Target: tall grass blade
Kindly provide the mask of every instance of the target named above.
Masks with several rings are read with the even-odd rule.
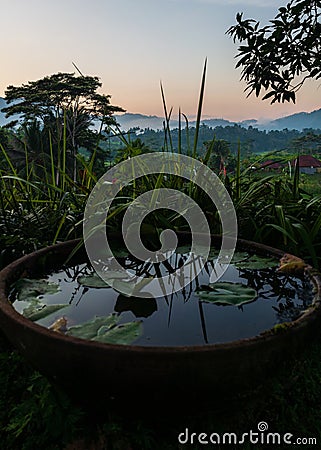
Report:
[[[241,197],[241,148],[240,139],[238,142],[237,156],[236,175],[236,199],[238,202]]]
[[[56,243],[59,236],[61,230],[65,222],[68,212],[65,212],[62,217],[57,228],[54,238],[52,242],[52,244],[54,244]]]
[[[185,126],[186,132],[186,152],[187,156],[191,156],[190,136],[189,131],[189,122],[187,116],[183,113],[181,113],[184,118],[186,123],[186,128]]]
[[[286,229],[286,219],[284,213],[283,206],[279,205],[275,205],[275,215],[282,229]],[[283,233],[283,244],[286,246],[288,242],[287,238],[287,234]]]
[[[293,198],[296,199],[298,198],[299,190],[300,175],[300,171],[299,162],[300,153],[299,151],[296,159],[293,180],[293,191],[292,189],[293,194]]]
[[[203,159],[203,163],[206,165],[208,165],[212,152],[214,145],[216,141],[216,137],[214,134],[212,141],[211,141],[209,146],[208,147]]]
[[[66,113],[66,109],[64,109],[64,116],[63,135],[63,145],[62,164],[62,189],[65,190],[65,185],[66,179],[65,181],[66,168],[66,164],[67,144],[67,126]]]
[[[192,157],[195,158],[197,157],[197,149],[199,132],[203,103],[204,94],[205,88],[206,75],[207,63],[207,57],[205,60],[202,78],[200,93],[198,107],[197,117],[195,131],[194,141],[193,152]]]
[[[265,225],[266,227],[270,227],[278,231],[284,236],[284,235],[291,241],[295,244],[297,245],[298,243],[297,241],[292,234],[291,234],[284,228],[280,226],[275,224],[270,223]]]
[[[171,134],[170,125],[170,116],[171,118],[172,107],[171,109],[169,113],[168,114],[167,108],[164,91],[163,88],[162,84],[160,81],[160,86],[162,99],[164,112],[165,118],[165,125],[164,127],[167,133],[169,141],[169,148],[172,153],[173,151],[173,146]]]
[[[181,154],[182,152],[182,137],[181,120],[181,110],[179,107],[178,122],[178,154]]]
[[[48,130],[49,136],[49,140],[50,158],[51,176],[52,181],[52,185],[55,185],[56,180],[55,171],[55,166],[53,150],[53,146],[51,133],[50,129]]]

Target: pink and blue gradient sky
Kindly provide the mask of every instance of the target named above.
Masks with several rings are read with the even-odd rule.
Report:
[[[0,80],[0,96],[4,96],[5,89],[9,84],[18,85],[57,72],[73,72],[72,60],[86,74],[99,76],[103,84],[101,92],[112,95],[112,103],[121,106],[129,112],[163,115],[159,83],[161,79],[164,86],[168,106],[173,106],[176,114],[179,106],[186,115],[196,115],[199,88],[204,58],[208,57],[208,68],[206,90],[203,112],[204,116],[221,117],[232,120],[275,118],[301,111],[311,111],[321,106],[319,84],[312,81],[299,92],[297,104],[271,105],[253,97],[247,99],[243,91],[245,86],[239,80],[240,72],[234,69],[237,47],[224,32],[235,22],[235,13],[243,11],[245,17],[253,17],[264,22],[273,18],[278,7],[286,4],[286,0],[86,0],[29,0],[25,2],[18,0],[4,0],[1,6],[0,36],[2,44],[0,50],[1,71]]]

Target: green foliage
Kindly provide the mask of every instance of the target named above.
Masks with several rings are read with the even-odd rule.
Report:
[[[0,334],[0,440],[2,449],[18,450],[32,450],[36,448],[56,449],[63,448],[79,431],[80,423],[83,413],[72,405],[69,399],[65,394],[55,387],[46,379],[27,365],[23,358],[11,350],[4,338]]]
[[[95,338],[98,334],[99,330],[104,326],[105,331],[117,325],[119,319],[116,314],[111,314],[108,316],[96,317],[92,320],[82,324],[70,328],[67,332],[68,335],[85,339],[91,339]]]
[[[129,345],[133,343],[136,339],[142,335],[143,331],[143,326],[141,321],[134,321],[118,325],[115,327],[106,329],[103,327],[98,330],[97,336],[92,339],[93,341],[112,344],[125,345]]]
[[[131,344],[134,341],[142,334],[142,323],[139,321],[135,321],[122,324],[118,324],[119,320],[119,316],[116,314],[110,314],[109,316],[103,317],[96,317],[92,320],[88,321],[84,323],[70,328],[67,332],[67,334],[84,339],[89,339],[98,342],[114,344],[127,345]]]
[[[278,260],[274,258],[264,257],[257,255],[248,255],[247,257],[239,258],[236,262],[234,256],[232,262],[237,268],[241,269],[262,270],[267,268],[274,267],[278,266],[279,262]],[[236,256],[237,258],[237,254],[236,252]]]
[[[29,82],[20,86],[9,86],[5,92],[6,100],[9,105],[3,109],[7,117],[17,114],[22,117],[22,139],[15,142],[16,151],[23,151],[23,146],[35,153],[35,157],[48,159],[49,155],[53,155],[57,170],[56,177],[58,177],[60,168],[64,174],[67,170],[75,183],[77,175],[77,155],[81,147],[88,149],[93,153],[102,138],[102,131],[104,127],[116,124],[113,114],[124,110],[119,107],[111,105],[109,95],[98,94],[97,90],[101,87],[101,83],[97,77],[80,75],[76,77],[74,73],[57,73],[39,80]],[[99,132],[89,128],[95,124],[99,124]],[[71,160],[71,164],[66,165],[67,157]],[[46,160],[41,163],[46,165]]]
[[[3,159],[0,171],[0,259],[3,265],[18,256],[34,250],[38,247],[50,244],[63,239],[80,236],[81,230],[79,226],[83,215],[84,206],[91,187],[95,181],[94,175],[84,160],[78,160],[82,168],[75,182],[57,166],[53,157],[49,162],[49,166],[43,165],[40,160],[34,161],[31,154],[26,147],[23,152],[24,168],[21,174],[18,164],[9,151],[0,146],[0,153]]]
[[[58,293],[60,289],[59,284],[54,283],[49,281],[45,279],[33,279],[21,278],[14,284],[14,288],[16,292],[17,300],[21,301],[25,301],[29,302],[34,300],[38,300],[40,296],[47,294],[53,294]]]
[[[63,304],[62,304],[45,305],[41,303],[35,302],[30,302],[29,306],[23,310],[23,315],[30,320],[35,322],[36,321],[40,320],[62,309],[67,307],[69,305]]]
[[[199,129],[197,153],[204,156],[206,150],[202,143],[207,142],[211,142],[214,136],[219,140],[223,140],[229,143],[231,154],[236,157],[239,143],[242,149],[242,155],[247,157],[252,156],[258,153],[269,152],[276,150],[287,150],[290,154],[297,153],[298,145],[301,151],[305,153],[316,153],[320,152],[320,147],[314,139],[320,139],[320,130],[305,129],[301,132],[297,130],[288,129],[267,131],[256,128],[252,126],[247,127],[239,125],[217,126],[213,128],[202,123]],[[193,126],[184,127],[181,122],[181,128],[171,129],[171,138],[174,151],[180,152],[184,154],[191,155],[191,143],[194,139],[196,130]],[[130,135],[133,142],[138,131],[137,137],[147,146],[150,151],[159,151],[164,147],[165,135],[165,130],[160,130],[146,129],[142,130],[131,131]],[[118,136],[108,138],[108,143],[101,144],[115,157],[118,151],[125,147],[121,145]],[[300,144],[296,143],[296,139],[300,139]],[[310,135],[313,140],[308,139]]]
[[[236,18],[237,24],[229,28],[228,33],[234,41],[238,40],[242,44],[238,49],[238,56],[239,60],[236,66],[243,68],[241,77],[248,85],[246,89],[250,94],[254,92],[258,97],[263,89],[267,91],[262,99],[271,99],[271,103],[290,101],[295,102],[297,92],[308,78],[318,80],[321,76],[321,67],[319,55],[321,42],[320,0],[292,0],[284,7],[280,7],[274,19],[271,20],[269,25],[260,27],[260,22],[253,19],[243,19],[243,13],[237,13]]]
[[[235,158],[231,157],[230,144],[226,140],[222,139],[217,139],[214,135],[214,138],[210,141],[204,142],[205,150],[209,152],[209,158],[205,157],[205,161],[208,159],[207,163],[209,167],[213,169],[217,174],[224,169],[222,168],[227,168],[229,171],[233,169]]]
[[[150,148],[139,138],[137,138],[133,140],[130,139],[130,133],[128,141],[124,139],[124,147],[121,148],[117,150],[117,155],[115,158],[115,163],[118,163],[132,157],[151,152]]]
[[[9,142],[10,134],[10,132],[4,127],[0,127],[0,145],[7,147]]]
[[[72,119],[75,120],[77,115],[80,111],[94,118],[102,120],[104,124],[109,125],[116,122],[111,116],[114,112],[123,111],[121,108],[110,105],[110,95],[97,94],[97,91],[102,85],[98,77],[88,76],[77,76],[73,73],[57,73],[43,78],[39,80],[29,82],[20,86],[9,86],[5,92],[6,100],[10,105],[3,109],[7,117],[17,114],[22,115],[25,121],[32,121],[36,118],[45,123],[53,117],[62,121],[65,111],[69,111],[72,115]]]
[[[257,298],[257,293],[255,289],[251,288],[239,283],[222,282],[218,282],[207,286],[202,286],[197,292],[198,297],[203,301],[220,305],[235,306],[239,306],[253,301]]]
[[[94,273],[88,275],[84,275],[80,277],[77,278],[78,283],[86,287],[97,288],[108,288],[112,287],[103,280],[94,272]],[[123,273],[110,270],[108,270],[104,275],[110,279],[110,281],[111,281],[118,278],[124,278],[124,274]]]
[[[60,289],[59,285],[44,279],[27,279],[21,278],[13,286],[16,300],[17,302],[21,301],[27,303],[27,306],[23,309],[22,314],[31,321],[37,321],[50,315],[51,314],[68,306],[67,304],[53,304],[47,305],[44,301],[44,296],[49,295],[56,294]]]

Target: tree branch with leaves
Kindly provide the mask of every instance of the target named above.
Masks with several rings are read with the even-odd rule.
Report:
[[[308,79],[321,79],[321,0],[291,0],[286,6],[280,7],[274,19],[270,21],[268,25],[261,27],[260,22],[253,19],[243,19],[243,13],[237,13],[236,18],[236,24],[230,27],[226,33],[241,44],[236,55],[239,59],[236,66],[241,68],[241,80],[245,81],[247,85],[245,90],[249,97],[253,92],[258,98],[263,88],[266,92],[262,99],[270,99],[272,103],[289,101],[296,102],[296,94]]]

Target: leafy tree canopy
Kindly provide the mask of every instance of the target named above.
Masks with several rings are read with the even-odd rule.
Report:
[[[260,95],[262,88],[267,91],[262,99],[271,99],[271,103],[290,101],[296,102],[296,93],[307,79],[319,79],[321,75],[321,24],[320,20],[321,0],[291,0],[286,6],[280,7],[274,19],[265,26],[260,26],[260,22],[253,19],[243,19],[243,13],[237,13],[236,18],[236,25],[230,27],[226,32],[232,37],[234,42],[238,41],[243,45],[239,46],[237,55],[239,59],[235,67],[242,67],[241,77],[247,84],[246,90],[250,96],[254,91],[256,96]]]
[[[5,98],[9,105],[1,111],[6,112],[6,118],[15,114],[21,114],[26,121],[31,121],[36,118],[45,123],[54,115],[56,119],[64,115],[64,111],[68,111],[72,113],[73,117],[80,111],[88,115],[92,118],[100,119],[103,123],[108,125],[115,122],[111,115],[124,109],[110,104],[110,95],[97,94],[97,91],[102,85],[98,77],[90,76],[77,76],[73,73],[57,73],[43,78],[36,81],[31,81],[21,86],[9,86],[5,93]]]
[[[96,92],[102,85],[98,77],[81,75],[76,77],[74,73],[57,73],[35,81],[31,81],[21,86],[9,86],[5,93],[6,101],[10,105],[3,109],[7,117],[17,114],[22,117],[22,126],[20,130],[24,135],[20,143],[25,144],[27,149],[37,155],[41,153],[49,155],[53,152],[57,171],[57,181],[60,169],[66,170],[65,162],[67,162],[67,171],[72,173],[75,182],[77,175],[77,157],[80,147],[84,147],[92,153],[99,150],[98,144],[103,138],[102,130],[104,126],[116,125],[116,121],[112,114],[116,112],[124,111],[121,107],[110,105],[110,95],[100,94]],[[101,123],[99,132],[90,128],[95,120]],[[22,147],[15,139],[15,146],[18,150]],[[64,149],[64,156],[61,156],[61,149]]]

